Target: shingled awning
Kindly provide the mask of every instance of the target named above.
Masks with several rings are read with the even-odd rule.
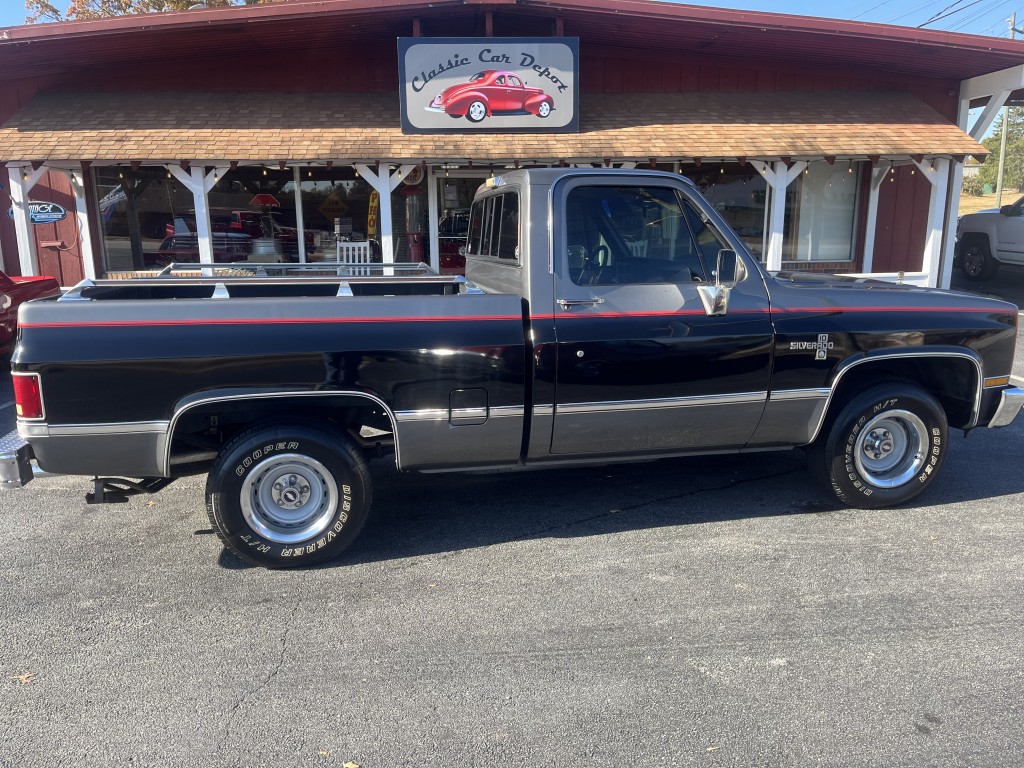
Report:
[[[493,163],[579,161],[592,159],[686,161],[695,158],[725,159],[913,157],[918,156],[985,156],[986,149],[923,102],[906,93],[817,91],[776,93],[667,93],[581,94],[581,133],[404,135],[400,130],[398,94],[149,92],[39,93],[0,128],[0,161],[176,162],[182,160],[223,161],[412,161]]]

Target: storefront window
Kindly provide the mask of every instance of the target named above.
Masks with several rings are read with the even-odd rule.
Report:
[[[785,234],[783,245],[783,261],[851,261],[854,256],[854,239],[860,164],[842,163],[829,164],[822,161],[812,163],[790,186],[787,192]]]
[[[176,237],[174,222],[194,215],[193,195],[161,167],[140,167],[135,170],[125,167],[108,166],[95,168],[95,178],[105,258],[105,268],[108,273],[129,272],[159,267],[173,260],[198,261],[198,244],[194,235],[190,239],[186,233]]]
[[[704,196],[738,235],[753,254],[760,258],[763,252],[765,235],[766,182],[750,165],[726,164],[684,169],[684,175],[693,181]]]

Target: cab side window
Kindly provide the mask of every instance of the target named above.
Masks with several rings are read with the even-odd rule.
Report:
[[[639,186],[580,186],[568,191],[564,218],[567,236],[567,255],[570,279],[580,285],[650,284],[655,283],[688,283],[708,280],[707,255],[723,247],[714,232],[701,218],[698,212],[672,188]]]
[[[467,240],[467,254],[478,256],[486,256],[519,263],[519,195],[513,191],[484,198],[473,205],[470,215],[469,232]]]

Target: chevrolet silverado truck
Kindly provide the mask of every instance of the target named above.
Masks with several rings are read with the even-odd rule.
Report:
[[[546,169],[513,171],[482,186],[472,205],[466,245],[467,277],[397,274],[408,267],[375,264],[375,275],[282,278],[206,277],[84,282],[61,298],[25,304],[12,366],[18,412],[17,434],[8,435],[0,480],[15,488],[40,471],[94,476],[91,501],[118,500],[133,492],[152,492],[185,473],[207,472],[206,505],[213,527],[227,548],[251,563],[275,567],[316,563],[335,556],[352,542],[368,517],[373,493],[367,457],[391,453],[400,471],[418,472],[528,469],[804,447],[812,474],[848,506],[874,509],[908,502],[935,481],[949,449],[950,431],[1008,425],[1024,403],[1024,390],[1009,385],[1019,313],[1014,305],[967,294],[822,275],[767,273],[687,179],[655,171]]]
[[[954,264],[962,269],[967,278],[974,281],[984,281],[992,278],[1001,265],[1024,266],[1024,197],[1013,203],[995,209],[985,210],[963,215],[958,219],[954,257]]]

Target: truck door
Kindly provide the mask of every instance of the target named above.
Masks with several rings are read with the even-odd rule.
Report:
[[[570,179],[554,189],[554,316],[557,349],[555,400],[551,453],[564,455],[668,453],[696,448],[725,450],[743,447],[756,428],[767,398],[771,365],[772,331],[766,292],[758,272],[749,267],[730,294],[727,315],[707,316],[696,287],[712,278],[719,249],[731,247],[702,206],[669,180],[636,177],[628,181],[591,176]]]
[[[996,245],[999,259],[1006,262],[1019,264],[1024,262],[1024,198],[1021,198],[1012,205],[1003,207],[1000,212],[1002,215],[998,220],[996,231],[998,241]]]

